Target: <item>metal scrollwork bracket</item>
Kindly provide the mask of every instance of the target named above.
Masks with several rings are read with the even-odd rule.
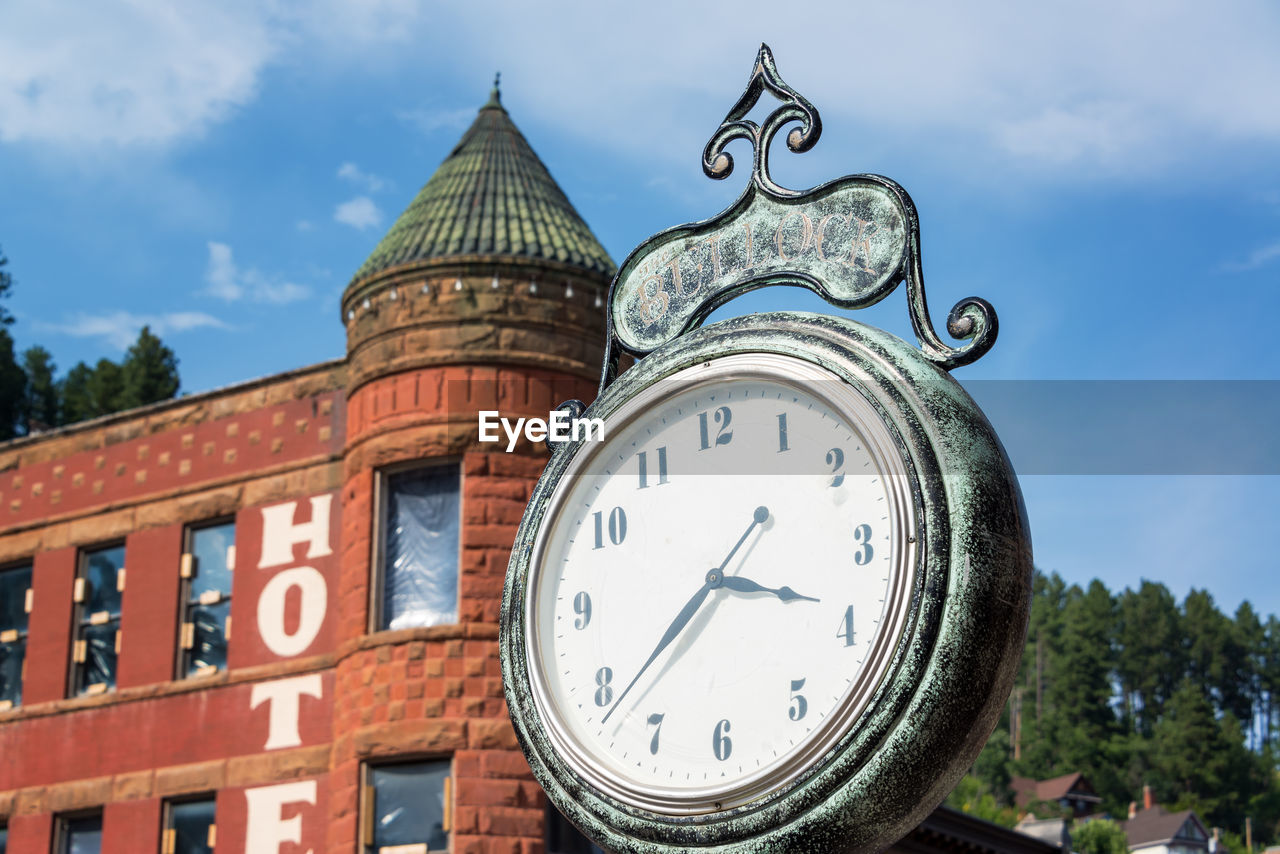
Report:
[[[970,363],[985,354],[995,342],[999,326],[994,308],[982,298],[968,297],[955,304],[947,317],[947,333],[965,343],[954,347],[944,342],[931,323],[924,289],[918,212],[906,190],[890,179],[874,174],[849,175],[806,191],[793,191],[774,182],[768,169],[771,144],[787,125],[800,123],[785,136],[788,149],[799,154],[814,148],[823,129],[817,108],[780,77],[771,50],[762,43],[745,90],[708,141],[701,158],[705,175],[720,181],[732,174],[734,161],[725,146],[741,138],[753,146],[752,178],[741,196],[724,212],[706,221],[669,229],[650,238],[627,256],[611,286],[607,309],[609,334],[601,380],[601,392],[616,378],[621,353],[641,357],[701,324],[714,309],[746,291],[778,283],[808,288],[836,307],[855,310],[876,304],[905,281],[909,314],[922,353],[946,371]],[[747,117],[767,91],[780,102],[759,125]]]

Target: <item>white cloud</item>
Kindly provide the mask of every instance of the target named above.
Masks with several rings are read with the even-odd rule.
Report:
[[[1135,3],[1013,4],[983,0],[960,5],[931,0],[913,4],[830,3],[802,14],[779,16],[774,0],[741,0],[730,15],[724,5],[655,0],[650,4],[530,4],[504,0],[483,4],[423,5],[412,0],[277,0],[273,3],[197,0],[176,6],[159,0],[106,0],[88,5],[67,0],[19,0],[7,7],[0,44],[0,140],[133,144],[162,143],[196,135],[254,100],[268,67],[401,75],[408,85],[474,83],[475,97],[464,104],[406,109],[396,115],[426,131],[465,126],[475,114],[495,68],[504,70],[504,100],[525,125],[555,123],[590,146],[622,152],[642,170],[656,159],[693,158],[745,82],[764,21],[784,77],[817,104],[833,134],[867,136],[883,149],[913,145],[948,167],[1019,166],[1078,181],[1080,174],[1139,175],[1175,168],[1197,153],[1262,152],[1280,142],[1280,21],[1267,0],[1250,0],[1216,7],[1211,16],[1194,0],[1144,0]],[[854,142],[829,157],[847,170]],[[826,156],[830,143],[819,146],[809,160]]]
[[[206,287],[204,293],[229,302],[246,300],[257,303],[285,304],[304,299],[311,295],[307,287],[290,282],[276,280],[253,268],[241,269],[235,263],[231,247],[226,244],[210,241],[208,245],[208,260],[205,276]]]
[[[280,39],[266,15],[255,4],[240,2],[196,2],[177,5],[157,0],[81,3],[68,0],[30,0],[7,5],[0,43],[0,141],[34,141],[64,144],[161,144],[201,132],[255,97],[261,70],[276,55]]]
[[[371,173],[367,173],[362,170],[353,162],[346,162],[341,165],[336,174],[340,178],[363,188],[372,193],[380,191],[387,186],[387,182],[379,176]]]
[[[468,127],[475,118],[477,110],[476,106],[456,109],[434,109],[421,107],[410,109],[400,110],[395,113],[397,118],[415,128],[425,136],[441,130],[451,130],[460,131]]]
[[[360,230],[378,226],[382,221],[382,213],[373,200],[366,196],[359,196],[342,203],[336,207],[333,216],[334,220]]]
[[[122,351],[134,343],[142,327],[149,326],[154,333],[161,337],[194,329],[205,328],[228,329],[227,324],[217,318],[202,312],[173,312],[161,314],[136,314],[121,310],[100,314],[79,313],[63,324],[40,324],[41,328],[75,337],[104,339],[110,346]]]
[[[484,80],[498,64],[503,70],[504,102],[518,119],[559,123],[567,133],[628,154],[639,169],[658,158],[693,159],[745,83],[760,36],[766,34],[784,78],[817,105],[843,150],[824,140],[809,158],[856,170],[859,135],[886,149],[913,146],[945,168],[1021,167],[1074,181],[1097,175],[1139,176],[1168,169],[1206,151],[1220,152],[1280,142],[1280,22],[1272,4],[1256,0],[1216,7],[1211,17],[1193,0],[1117,4],[1096,0],[1067,4],[1013,4],[984,0],[958,5],[935,0],[909,4],[828,3],[819,11],[779,16],[773,0],[740,0],[730,16],[720,4],[600,4],[574,15],[563,2],[548,7],[496,0],[498,6],[446,5],[420,33],[423,49],[416,53],[455,79]],[[658,45],[663,61],[652,61]]]
[[[1224,263],[1221,268],[1224,272],[1247,272],[1255,270],[1280,259],[1280,240],[1260,247],[1251,252],[1247,258],[1242,261]]]

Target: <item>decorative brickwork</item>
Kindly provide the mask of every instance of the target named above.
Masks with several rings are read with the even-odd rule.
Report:
[[[543,418],[564,400],[593,397],[604,343],[603,302],[612,264],[540,164],[523,164],[543,184],[511,190],[524,206],[502,207],[503,189],[487,185],[489,217],[509,231],[490,247],[488,225],[469,223],[477,238],[435,254],[416,242],[371,261],[342,297],[347,359],[164,403],[0,445],[0,566],[34,564],[22,702],[0,713],[0,823],[7,825],[9,852],[48,853],[60,813],[102,810],[104,851],[125,854],[158,850],[166,798],[216,797],[217,852],[358,854],[361,844],[362,777],[367,763],[438,758],[451,762],[451,846],[455,854],[533,854],[542,850],[544,801],[518,748],[503,700],[497,645],[499,607],[510,547],[533,485],[548,458],[542,445],[478,443],[477,411]],[[384,632],[370,622],[378,585],[379,490],[385,471],[433,459],[458,463],[460,489],[457,623]],[[68,696],[82,550],[124,543],[114,685],[84,696]],[[234,521],[234,547],[211,568],[230,573],[224,662],[179,679],[179,663],[196,635],[183,598],[197,563],[185,554],[191,526]],[[515,127],[493,103],[468,137],[480,160],[497,155]],[[452,182],[439,182],[455,203],[467,195]],[[548,210],[576,218],[548,224]],[[414,237],[406,224],[396,240]]]

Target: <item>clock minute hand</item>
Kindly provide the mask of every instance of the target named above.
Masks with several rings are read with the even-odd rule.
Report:
[[[686,604],[673,621],[651,654],[632,680],[618,697],[600,722],[605,724],[613,712],[652,663],[686,626],[720,579],[718,573],[712,573],[706,582]]]
[[[723,570],[757,525],[764,523],[770,517],[767,507],[761,506],[754,511],[752,522],[730,551],[719,567],[708,572],[705,583],[686,604],[673,621],[649,657],[628,685],[614,702],[601,720],[603,726],[635,684],[653,662],[684,628],[692,618],[712,590],[722,585],[724,580]]]
[[[788,601],[799,600],[818,602],[820,599],[801,595],[786,586],[775,589],[766,587],[746,578],[735,576],[727,576],[723,578],[722,585],[726,588],[738,592],[746,593],[763,592],[771,593],[784,602]]]

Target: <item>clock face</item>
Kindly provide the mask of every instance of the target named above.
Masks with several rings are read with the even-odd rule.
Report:
[[[624,802],[664,814],[689,815],[731,808],[778,790],[814,764],[855,724],[884,675],[905,625],[915,583],[914,492],[899,450],[877,412],[857,390],[810,362],[778,354],[728,356],[684,370],[641,391],[608,419],[605,441],[584,444],[559,483],[534,545],[526,607],[531,685],[549,735],[567,761],[590,784]]]

